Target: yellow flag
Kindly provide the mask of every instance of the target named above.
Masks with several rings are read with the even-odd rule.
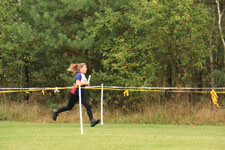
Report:
[[[213,90],[210,92],[213,103],[218,107],[216,108],[220,108],[219,104],[218,103],[218,97],[215,91],[216,90]]]
[[[129,92],[130,91],[126,90],[123,92],[124,96],[129,96]]]
[[[45,95],[44,89],[43,91],[42,89],[42,94]]]

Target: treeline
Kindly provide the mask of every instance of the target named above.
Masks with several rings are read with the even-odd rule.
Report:
[[[206,87],[219,87],[224,86],[225,80],[225,47],[224,36],[225,32],[224,28],[225,18],[224,12],[225,6],[225,2],[221,0],[149,0],[39,0],[0,0],[0,87],[48,87],[71,86],[73,81],[73,76],[66,71],[68,67],[71,63],[75,63],[86,62],[88,66],[88,74],[92,74],[92,85],[99,85],[103,83],[106,85],[129,86]],[[107,97],[110,103],[116,101],[118,105],[135,106],[140,102],[140,93],[134,93],[133,96],[124,98],[116,93],[109,93]]]

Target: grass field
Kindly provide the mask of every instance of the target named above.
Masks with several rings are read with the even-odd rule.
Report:
[[[0,150],[76,150],[127,150],[135,150],[133,149],[142,150],[225,150],[225,126],[187,126],[165,125],[130,124],[113,124],[99,125],[91,129],[88,124],[84,124],[84,135],[80,135],[80,125],[69,123],[65,124],[51,123],[47,124],[12,122],[0,122]]]

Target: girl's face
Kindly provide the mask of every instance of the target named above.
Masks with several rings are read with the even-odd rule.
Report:
[[[85,64],[81,69],[80,67],[80,71],[82,74],[86,74],[87,70],[87,66]]]

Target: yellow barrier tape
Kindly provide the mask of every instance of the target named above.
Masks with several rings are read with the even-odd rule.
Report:
[[[111,88],[102,88],[105,90],[120,91],[134,91],[139,92],[137,91],[150,92],[165,92],[165,91],[173,93],[211,93],[208,91],[192,91],[188,90],[190,91],[182,90],[164,90],[166,89],[160,90],[151,90],[145,89],[147,90],[143,89],[133,89]],[[68,87],[64,88],[46,88],[48,89],[44,88],[37,89],[21,90],[16,90],[4,91],[0,91],[0,93],[4,93],[23,92],[40,91],[55,90],[57,89],[58,90],[72,89],[74,87]],[[99,90],[103,89],[101,88],[85,87],[80,87],[83,89]],[[219,93],[225,93],[225,91],[223,92],[216,92]]]
[[[197,91],[175,90],[165,90],[167,89],[159,90],[161,89],[157,90],[139,89],[133,89],[117,88],[102,88],[105,90],[118,91],[123,91],[124,96],[129,96],[129,91],[136,91],[136,92],[140,91],[147,92],[167,92],[165,91],[172,93],[210,93],[211,95],[212,100],[215,105],[219,108],[220,108],[219,104],[218,103],[218,98],[217,93],[225,94],[225,91],[221,91],[216,93],[215,90],[209,91]],[[35,91],[41,91],[43,95],[45,95],[45,91],[50,90],[60,90],[71,89],[74,87],[66,87],[64,88],[44,88],[36,89],[20,90],[14,90],[4,91],[0,91],[0,93],[12,93],[25,92],[29,94],[30,92]],[[80,87],[83,89],[99,90],[103,89],[101,88],[85,87]]]
[[[218,107],[216,108],[220,108],[219,104],[218,103],[218,97],[215,91],[216,90],[213,90],[210,92],[213,103]]]
[[[137,91],[152,92],[164,92],[166,91],[165,89],[161,90],[149,90],[145,89],[147,90],[132,89],[113,88],[103,88],[104,90],[121,91],[127,90],[130,91],[134,91],[139,92]],[[166,90],[168,91],[166,92],[177,93],[211,93],[208,91],[191,91],[177,90],[172,90],[174,91],[170,90]],[[80,88],[86,89],[101,90],[101,88],[84,87],[82,87]]]
[[[48,89],[44,88],[36,89],[20,90],[12,90],[4,91],[0,91],[0,93],[14,93],[25,92],[26,93],[33,92],[37,91],[35,92],[40,91],[54,90],[57,89],[70,89],[73,87],[67,87],[65,88],[46,88]]]

